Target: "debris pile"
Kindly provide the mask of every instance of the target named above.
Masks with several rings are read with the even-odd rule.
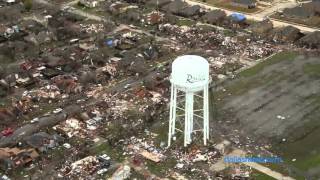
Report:
[[[58,125],[54,126],[53,129],[58,131],[59,132],[63,133],[68,136],[66,137],[72,138],[70,137],[76,136],[81,138],[85,138],[87,137],[89,132],[88,132],[86,128],[86,124],[83,122],[79,120],[74,118],[70,118],[63,122]]]
[[[36,159],[39,155],[35,149],[31,148],[26,149],[14,148],[0,148],[0,159],[6,164],[1,164],[5,166],[5,169],[10,169],[15,168],[19,166],[22,166]]]
[[[60,89],[55,85],[47,85],[47,86],[39,88],[40,89],[36,89],[29,91],[25,91],[23,95],[25,97],[31,98],[33,99],[37,99],[38,101],[43,100],[57,99],[61,96]]]
[[[63,141],[63,138],[58,135],[54,135],[52,136],[44,132],[38,132],[40,133],[36,133],[24,139],[25,140],[27,144],[41,152],[48,152],[49,149],[52,149],[59,146],[59,143]]]
[[[135,137],[131,137],[129,141],[130,142],[125,142],[129,144],[127,148],[125,149],[129,155],[140,155],[147,159],[157,163],[165,159],[164,152],[165,151],[158,148],[154,145],[152,141],[150,142],[144,141],[143,139],[139,139]]]
[[[128,179],[130,177],[131,173],[131,171],[130,173],[131,169],[130,166],[126,165],[122,165],[124,166],[120,166],[112,176],[112,180],[119,180]]]
[[[221,32],[216,30],[214,31],[207,31],[200,26],[196,27],[188,27],[184,26],[180,27],[176,25],[164,24],[159,26],[160,31],[167,34],[173,35],[172,39],[177,40],[183,44],[191,48],[195,46],[200,47],[206,49],[219,49],[222,53],[219,55],[229,56],[233,56],[231,55],[237,56],[241,55],[241,56],[252,59],[259,59],[267,56],[275,52],[275,48],[272,44],[262,41],[256,41],[258,42],[251,41],[247,41],[244,43],[239,41],[236,37],[224,36]]]
[[[209,164],[213,164],[215,162],[219,159],[220,159],[220,153],[213,149],[204,151],[199,149],[195,149],[188,153],[184,153],[177,151],[174,152],[175,155],[177,159],[177,163],[175,167],[175,168],[180,169],[187,169],[191,167],[194,167],[194,164],[200,162],[205,162]]]
[[[154,11],[152,12],[148,14],[147,14],[146,18],[147,16],[147,24],[153,25],[162,23],[164,20],[164,14],[160,12],[156,11]]]
[[[103,32],[104,30],[104,25],[102,24],[80,24],[81,30],[83,32],[90,33],[88,34]]]
[[[160,170],[154,173],[161,178],[170,176],[180,178],[191,174],[189,179],[211,178],[208,167],[219,159],[229,144],[224,144],[214,147],[203,148],[196,145],[190,148],[166,148],[165,137],[167,130],[168,104],[170,96],[170,67],[173,59],[184,54],[199,54],[209,60],[212,78],[222,79],[257,60],[282,50],[291,40],[309,48],[319,48],[319,32],[311,33],[298,40],[303,35],[295,28],[287,27],[277,31],[269,21],[258,23],[250,28],[256,33],[272,34],[272,38],[254,36],[244,28],[248,26],[244,19],[236,22],[227,17],[225,12],[220,10],[209,11],[197,5],[192,6],[182,0],[128,0],[99,2],[88,0],[81,0],[85,8],[75,4],[57,1],[54,5],[49,1],[42,1],[28,10],[20,3],[0,3],[0,100],[0,161],[0,166],[8,176],[0,176],[0,179],[20,179],[28,177],[38,179],[54,174],[62,179],[117,179],[136,178],[136,167],[152,171],[150,164],[158,165]],[[227,135],[237,146],[255,144],[249,138],[247,143],[243,143],[239,135]],[[111,168],[111,158],[122,165],[116,170]],[[235,177],[248,177],[247,171],[243,173],[238,171],[233,173]],[[130,165],[122,162],[122,158],[129,159]],[[289,117],[278,115],[278,119],[283,120]],[[24,168],[20,173],[16,173],[17,168]],[[152,133],[150,129],[156,129],[158,134]],[[114,156],[119,154],[120,158],[115,160]],[[280,46],[277,41],[284,41]],[[34,169],[42,170],[34,173]]]
[[[68,165],[66,164],[60,171],[62,173],[58,175],[61,177],[67,177],[71,178],[79,177],[77,178],[94,177],[95,173],[99,175],[106,173],[111,164],[110,158],[108,155],[104,154],[103,155],[97,156],[88,156],[84,158],[74,162]]]

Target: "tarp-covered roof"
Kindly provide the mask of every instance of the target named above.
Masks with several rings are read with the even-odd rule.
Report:
[[[238,22],[242,22],[246,20],[246,19],[245,15],[238,13],[234,13],[230,15],[231,19],[234,21]]]

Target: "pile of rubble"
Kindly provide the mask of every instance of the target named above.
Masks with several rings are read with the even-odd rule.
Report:
[[[156,148],[152,141],[150,142],[145,141],[144,139],[140,139],[135,137],[132,137],[127,141],[124,143],[129,145],[125,148],[124,149],[126,153],[127,154],[135,156],[139,155],[142,156],[147,159],[157,163],[164,160],[165,158],[164,151],[165,153],[164,149]]]
[[[241,55],[242,57],[252,59],[259,59],[270,55],[276,51],[275,46],[269,43],[262,41],[258,41],[256,42],[249,39],[245,42],[240,42],[237,37],[224,36],[223,32],[215,30],[216,31],[208,31],[199,26],[194,27],[180,26],[168,24],[164,24],[159,26],[159,31],[168,34],[166,35],[173,36],[171,39],[177,40],[185,45],[193,48],[197,47],[207,49],[217,49],[221,52],[220,56],[233,56],[231,55],[237,56]]]
[[[1,165],[4,169],[8,170],[20,166],[20,167],[26,164],[31,162],[38,157],[39,157],[39,155],[35,149],[31,148],[26,149],[14,148],[0,148],[0,159],[1,159],[3,163]]]
[[[56,85],[47,85],[47,86],[39,88],[40,89],[35,89],[30,91],[26,91],[23,93],[23,97],[29,97],[27,98],[37,99],[39,101],[43,99],[46,100],[54,99],[58,98],[58,99],[62,97],[58,97],[61,95],[60,90]]]
[[[113,148],[119,146],[123,157],[131,158],[135,166],[149,161],[159,165],[172,157],[175,163],[170,171],[201,173],[209,177],[207,166],[216,162],[223,152],[218,149],[194,147],[187,149],[166,148],[163,139],[159,142],[155,140],[158,135],[145,130],[166,117],[169,92],[169,78],[170,64],[173,58],[182,54],[201,54],[207,58],[213,71],[221,78],[245,65],[240,60],[256,60],[270,55],[278,50],[277,45],[265,40],[256,41],[248,32],[236,32],[231,29],[219,28],[210,24],[217,24],[225,25],[226,15],[223,11],[205,11],[199,6],[189,6],[186,2],[165,0],[133,1],[124,1],[107,1],[102,13],[110,13],[113,18],[101,16],[102,21],[89,20],[90,11],[86,12],[88,17],[83,17],[66,10],[53,10],[49,7],[40,7],[34,14],[44,18],[39,20],[31,11],[22,22],[10,22],[0,27],[0,58],[4,61],[0,69],[0,78],[1,102],[4,106],[0,108],[1,131],[0,140],[0,167],[10,174],[9,169],[27,167],[31,162],[40,162],[40,166],[49,164],[57,170],[60,178],[81,179],[91,179],[105,178],[104,175],[112,172],[112,179],[125,179],[130,177],[133,166],[124,163],[115,172],[111,171],[111,158],[106,154],[96,155],[88,151],[100,136],[106,139],[102,142]],[[283,34],[293,34],[295,41],[300,35],[296,29],[289,28],[276,32],[275,39],[289,39]],[[319,44],[313,37],[319,37],[319,32],[302,39],[304,45],[315,46]],[[54,153],[69,154],[65,158],[55,159]],[[79,108],[73,113],[67,113],[69,106]],[[107,25],[107,18],[115,21]],[[209,24],[198,23],[201,19]],[[122,24],[126,21],[120,18],[133,21]],[[237,171],[235,174],[246,176]],[[113,24],[119,24],[114,30]],[[206,164],[205,168],[200,168],[202,164]],[[268,33],[273,28],[268,26]],[[235,142],[241,141],[236,137]],[[51,167],[50,171],[57,172]],[[158,8],[149,8],[154,5]],[[138,26],[127,25],[132,23]],[[39,166],[35,163],[31,166]]]
[[[111,159],[108,155],[104,154],[103,155],[95,156],[88,156],[72,163],[66,163],[60,170],[61,174],[58,175],[58,177],[63,178],[81,178],[94,177],[94,174],[101,175],[107,172],[111,164]]]
[[[194,164],[200,162],[204,162],[209,165],[215,163],[213,162],[217,162],[221,157],[221,153],[214,149],[204,150],[203,150],[195,148],[195,149],[187,153],[184,153],[180,151],[174,151],[173,153],[177,159],[177,163],[175,167],[175,168],[180,169],[184,169],[195,168]]]
[[[104,25],[102,24],[80,24],[81,30],[82,31],[90,34],[95,33],[103,32],[105,29]]]

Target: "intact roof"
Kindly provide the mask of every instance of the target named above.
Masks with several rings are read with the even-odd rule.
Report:
[[[249,5],[251,5],[257,2],[256,0],[232,0],[232,2],[240,4]]]
[[[216,18],[225,17],[226,15],[225,11],[217,9],[218,10],[213,10],[205,14],[205,17],[212,18]]]
[[[320,47],[320,31],[317,31],[313,32],[309,34],[308,34],[300,39],[300,42],[303,44],[307,44],[305,45],[316,47]]]
[[[185,2],[181,0],[177,0],[173,1],[162,8],[163,9],[167,11],[168,12],[173,13],[177,13],[181,10],[189,6],[188,5],[186,2]]]
[[[95,0],[80,0],[81,3],[91,3],[97,1]]]
[[[283,10],[283,13],[286,15],[291,16],[295,16],[303,18],[307,18],[313,15],[312,9],[309,9],[305,7],[301,6],[296,6],[298,7],[291,8],[287,8]]]
[[[273,36],[274,39],[277,40],[293,42],[300,38],[302,35],[302,34],[298,28],[294,27],[289,25],[289,26],[282,27],[277,29],[275,29]]]
[[[148,3],[146,4],[154,6],[159,5],[157,6],[161,7],[165,5],[170,3],[172,1],[170,0],[150,0],[146,2]]]
[[[193,16],[199,14],[199,13],[201,9],[202,8],[198,5],[193,5],[195,6],[190,6],[183,9],[179,11],[179,13],[180,15],[188,17]]]
[[[255,23],[248,28],[250,29],[254,32],[261,33],[265,33],[269,31],[273,28],[273,25],[271,21],[269,20],[266,20],[262,21]]]
[[[309,3],[305,3],[301,6],[304,8],[308,11],[315,13],[320,13],[320,0],[316,1],[314,1]]]
[[[288,26],[286,26],[281,29],[284,34],[299,33],[300,33],[300,30],[297,28],[290,25]]]
[[[204,15],[203,18],[204,20],[210,23],[219,23],[217,22],[222,20],[226,17],[226,13],[222,10],[213,10],[209,12]]]

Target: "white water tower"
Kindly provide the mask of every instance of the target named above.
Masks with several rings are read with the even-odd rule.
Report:
[[[172,72],[170,80],[171,84],[170,114],[169,121],[168,146],[170,146],[172,138],[175,134],[175,130],[183,132],[183,130],[176,129],[176,121],[178,116],[184,116],[184,147],[191,143],[192,138],[191,136],[193,132],[199,131],[203,131],[203,139],[205,146],[209,137],[209,100],[208,87],[210,82],[209,71],[209,64],[207,60],[202,57],[194,55],[185,55],[177,58],[172,64]],[[194,118],[199,119],[203,122],[199,129],[194,129]],[[194,98],[197,98],[198,102],[202,102],[202,108],[194,109]],[[184,97],[184,107],[179,107],[178,105],[180,101],[176,101],[180,97]],[[177,110],[184,112],[184,114],[177,115]],[[178,95],[179,93],[183,93],[182,95]]]

